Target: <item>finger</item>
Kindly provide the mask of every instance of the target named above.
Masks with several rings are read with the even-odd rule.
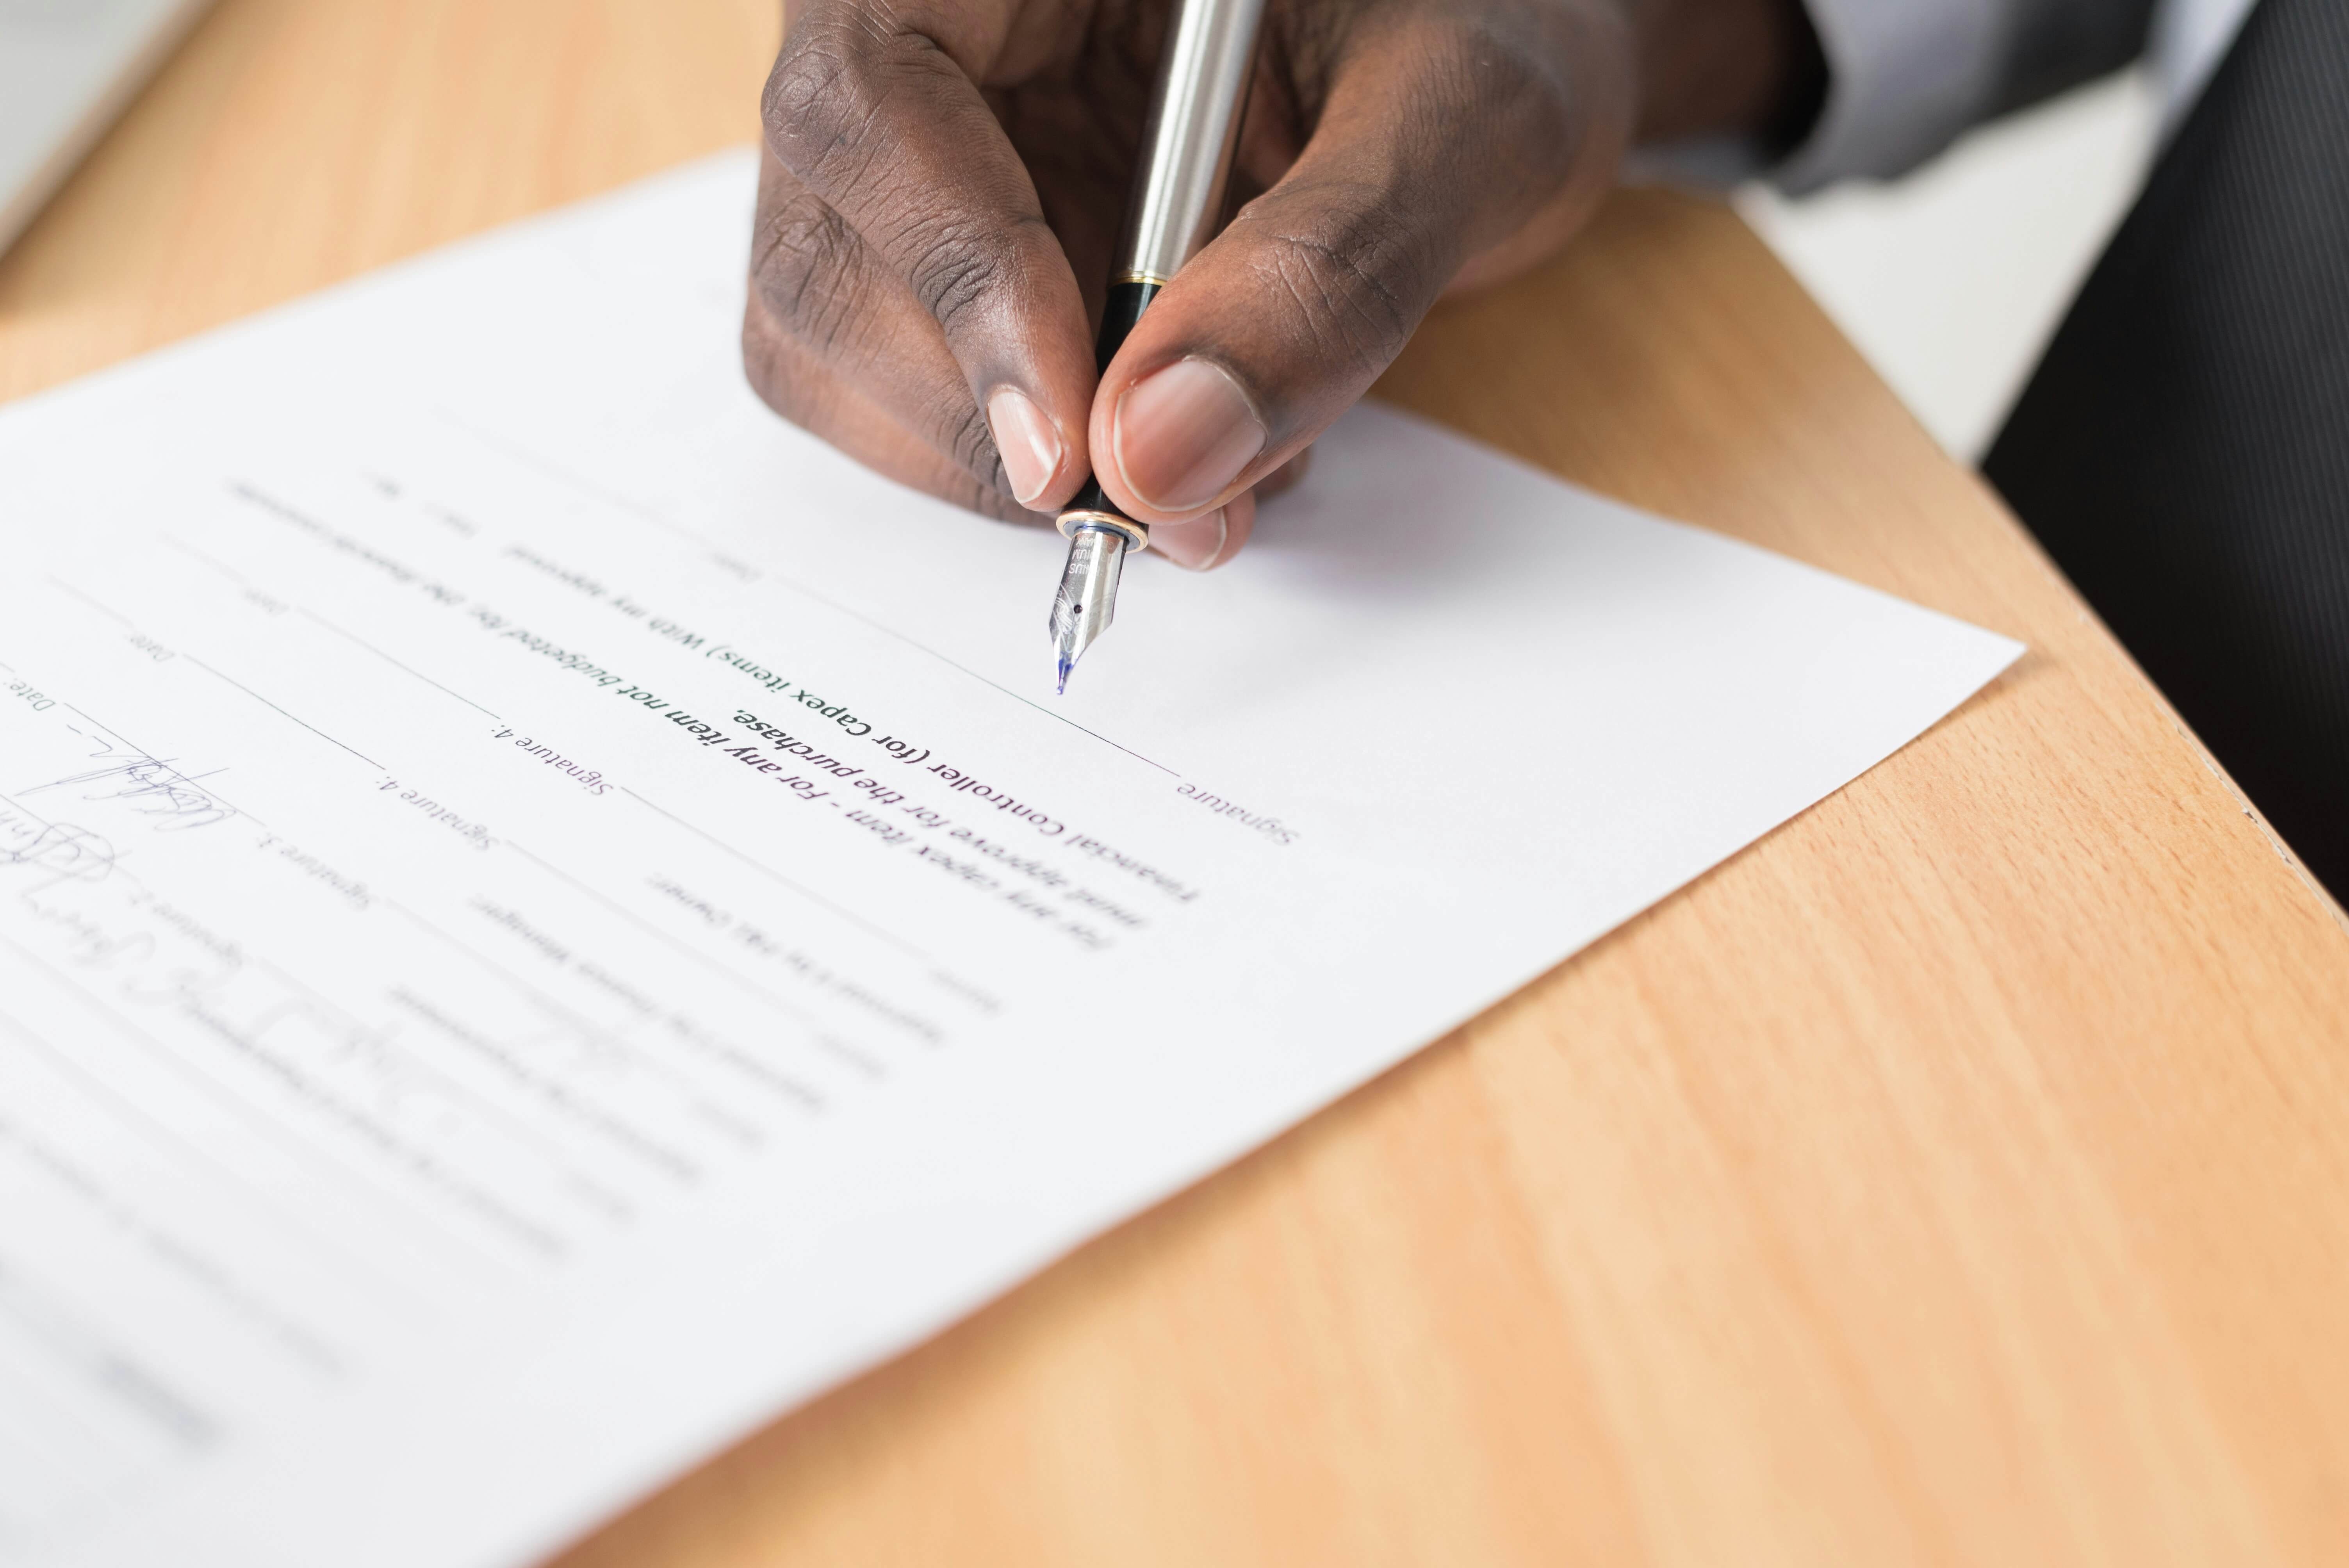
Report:
[[[1181,566],[1193,571],[1209,571],[1233,559],[1251,537],[1259,502],[1282,493],[1302,481],[1314,449],[1309,447],[1252,488],[1236,496],[1225,506],[1185,521],[1155,524],[1151,531],[1152,548]]]
[[[1257,511],[1257,498],[1254,491],[1246,491],[1233,498],[1226,506],[1187,521],[1154,526],[1151,531],[1151,548],[1186,570],[1204,572],[1223,564],[1236,555],[1250,536]]]
[[[985,410],[995,443],[1049,477],[1031,495],[1031,505],[1053,507],[1071,495],[1087,470],[1086,428],[1095,377],[1085,313],[1074,274],[1045,220],[1030,175],[976,85],[1007,31],[1009,6],[926,0],[895,8],[873,0],[815,0],[792,26],[768,85],[764,105],[768,140],[782,164],[843,221],[936,324],[977,407]]]
[[[1030,440],[999,449],[941,334],[900,280],[886,272],[837,212],[810,192],[769,151],[764,154],[752,251],[751,286],[770,318],[833,378],[854,387],[896,424],[978,480],[1017,499],[1035,500],[1053,477]]]
[[[775,411],[882,475],[953,503],[1003,521],[1041,523],[1049,518],[1028,511],[997,487],[984,481],[893,418],[885,408],[833,373],[818,357],[781,327],[754,294],[747,304],[743,330],[743,364],[752,388]]]
[[[1532,0],[1481,10],[1474,22],[1430,11],[1363,33],[1336,65],[1318,126],[1294,168],[1193,260],[1154,301],[1102,377],[1090,434],[1102,482],[1117,503],[1155,526],[1219,508],[1298,454],[1376,379],[1463,263],[1531,225],[1581,216],[1603,191],[1630,116],[1609,59],[1630,70],[1619,25],[1596,10]]]
[[[1259,480],[1252,488],[1252,493],[1260,500],[1272,499],[1294,488],[1305,479],[1309,471],[1315,449],[1309,445],[1298,452],[1275,470]]]

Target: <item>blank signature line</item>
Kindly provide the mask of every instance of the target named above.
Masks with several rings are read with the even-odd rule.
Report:
[[[295,606],[297,612],[315,624],[345,638],[419,680],[422,681],[455,699],[502,723],[502,716],[409,666],[366,640],[303,607]]]
[[[192,655],[183,653],[181,656],[191,664],[240,690],[289,720],[380,770],[383,765],[285,709],[276,703]]]

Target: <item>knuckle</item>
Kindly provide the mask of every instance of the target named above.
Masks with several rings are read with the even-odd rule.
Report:
[[[1422,67],[1402,112],[1415,125],[1419,144],[1449,154],[1435,160],[1451,169],[1462,153],[1481,150],[1513,169],[1562,165],[1564,151],[1574,144],[1575,85],[1571,67],[1578,51],[1559,31],[1556,7],[1545,5],[1530,7],[1504,5],[1448,20],[1419,42]]]
[[[761,114],[771,145],[784,165],[811,181],[823,170],[859,155],[867,142],[882,98],[868,56],[853,28],[825,18],[813,18],[792,31],[779,56],[762,94]]]
[[[909,271],[909,280],[923,308],[951,335],[967,319],[969,312],[986,297],[1001,270],[996,259],[971,246],[960,233],[950,232],[937,236]]]
[[[992,231],[944,215],[920,226],[926,241],[907,268],[907,280],[921,305],[952,338],[967,325],[974,313],[999,295],[1011,279],[1020,237],[1014,228]]]
[[[860,241],[833,207],[807,192],[799,192],[761,214],[754,238],[752,273],[761,302],[792,335],[821,352],[833,352],[853,334],[859,311]]]
[[[885,14],[871,17],[853,4],[808,17],[789,35],[761,94],[761,117],[771,146],[787,167],[818,188],[859,180],[868,170],[891,164],[892,119],[904,114],[906,100],[919,105],[960,75],[959,69],[932,38],[893,25]]]
[[[1436,264],[1425,242],[1375,196],[1369,200],[1347,200],[1341,208],[1328,209],[1302,222],[1272,223],[1264,237],[1262,269],[1268,285],[1285,294],[1317,347],[1363,368],[1381,368],[1401,352],[1433,295]]]
[[[1022,257],[1046,225],[1040,212],[998,217],[986,199],[936,170],[944,137],[971,85],[938,43],[915,30],[880,26],[851,10],[813,15],[792,33],[770,77],[762,106],[769,139],[778,160],[813,192],[844,212],[854,230],[794,233],[781,214],[773,239],[816,262],[857,242],[857,232],[949,335],[1019,279]],[[791,284],[792,257],[778,251],[778,285]]]

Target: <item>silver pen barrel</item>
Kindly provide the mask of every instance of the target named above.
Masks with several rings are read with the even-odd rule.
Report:
[[[1183,0],[1174,12],[1147,118],[1113,283],[1143,282],[1163,285],[1213,237],[1219,222],[1252,70],[1264,0]]]
[[[1177,0],[1161,58],[1097,344],[1097,368],[1104,371],[1155,294],[1213,235],[1220,222],[1233,155],[1237,148],[1265,0]],[[1058,520],[1071,547],[1050,617],[1061,690],[1080,655],[1112,624],[1122,555],[1148,545],[1147,527],[1123,514],[1094,478],[1090,478]]]

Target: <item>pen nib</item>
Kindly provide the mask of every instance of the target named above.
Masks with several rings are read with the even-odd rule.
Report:
[[[1064,694],[1068,679],[1082,652],[1111,624],[1126,542],[1121,535],[1106,529],[1080,526],[1072,531],[1064,572],[1052,607],[1050,625],[1055,646],[1058,677],[1057,691]]]

